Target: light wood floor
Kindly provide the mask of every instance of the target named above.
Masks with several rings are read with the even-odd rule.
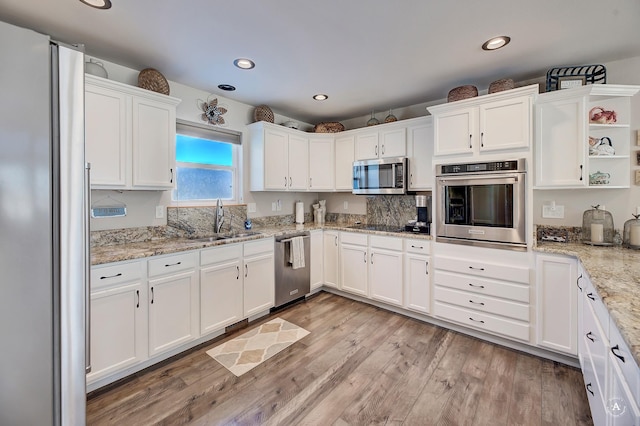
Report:
[[[87,407],[87,420],[89,425],[111,425],[178,424],[211,425],[223,424],[312,425],[398,424],[413,425],[592,425],[582,377],[579,370],[505,348],[335,295],[322,292],[315,297],[274,314],[311,332],[306,337],[242,376],[237,378],[205,353],[208,349],[247,330],[241,329],[156,368],[142,372],[116,387],[90,394]]]

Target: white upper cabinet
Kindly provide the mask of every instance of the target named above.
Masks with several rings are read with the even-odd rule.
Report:
[[[309,137],[309,190],[314,191],[332,191],[335,187],[335,167],[334,140],[333,135],[318,135]]]
[[[536,123],[535,154],[535,187],[540,189],[549,188],[628,188],[630,184],[630,121],[631,117],[630,98],[640,90],[640,86],[627,86],[603,84],[598,84],[546,93],[539,96],[535,106]],[[590,122],[589,113],[594,108],[598,111],[602,109],[616,112],[616,122]],[[590,151],[592,144],[597,145],[602,144],[610,148],[608,152]],[[600,174],[606,179],[594,180],[596,174]]]
[[[425,117],[417,119],[411,120],[411,124],[407,125],[407,152],[409,173],[408,180],[408,189],[413,191],[416,190],[428,190],[433,188],[434,177],[434,173],[432,169],[433,148],[433,126],[432,117]]]
[[[406,156],[406,128],[403,123],[400,124],[395,123],[378,126],[370,127],[356,131],[355,140],[355,160],[361,160],[397,157],[402,157]]]
[[[355,158],[355,135],[351,134],[346,135],[336,135],[335,140],[335,187],[336,191],[346,191],[351,192],[353,187],[353,162]]]
[[[91,184],[93,189],[144,189],[153,190],[174,188],[175,164],[175,134],[176,106],[181,100],[91,75],[85,75],[85,123],[86,157],[91,166]]]
[[[528,152],[531,145],[532,135],[531,116],[533,97],[538,93],[538,85],[534,85],[450,103],[427,108],[433,114],[435,146],[434,151],[434,156],[454,156],[479,157],[486,153],[521,151]]]
[[[250,186],[252,191],[304,191],[308,190],[309,165],[308,161],[309,151],[309,142],[303,133],[280,126],[264,122],[257,122],[248,126],[251,132],[251,142],[250,157],[251,163]]]

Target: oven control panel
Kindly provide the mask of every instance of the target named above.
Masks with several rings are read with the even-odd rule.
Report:
[[[502,172],[515,171],[524,171],[524,159],[519,160],[512,160],[474,163],[450,164],[439,166],[439,175],[446,175],[468,173]]]

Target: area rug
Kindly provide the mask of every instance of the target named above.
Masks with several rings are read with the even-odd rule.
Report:
[[[257,327],[206,352],[210,356],[238,377],[260,364],[310,333],[306,330],[280,318],[276,318]]]

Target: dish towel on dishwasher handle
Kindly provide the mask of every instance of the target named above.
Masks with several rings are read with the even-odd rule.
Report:
[[[292,269],[297,269],[306,267],[305,266],[304,245],[304,241],[303,237],[293,237],[290,241],[290,255],[289,262],[292,266]]]

